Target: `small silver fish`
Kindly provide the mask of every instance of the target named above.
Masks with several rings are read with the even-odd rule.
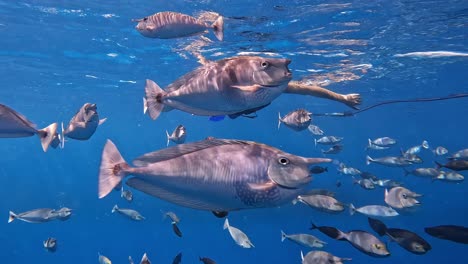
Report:
[[[217,39],[221,41],[223,40],[224,21],[222,16],[219,16],[214,23],[210,25],[191,16],[175,12],[159,12],[141,19],[134,19],[133,21],[138,23],[136,27],[137,31],[142,35],[149,38],[155,38],[166,39],[184,37],[196,35],[204,33],[208,29],[212,29]]]
[[[353,176],[353,184],[357,184],[361,186],[362,188],[367,190],[371,190],[375,188],[374,182],[372,180],[368,179],[355,179]]]
[[[413,163],[403,157],[386,157],[378,158],[374,159],[369,156],[366,156],[366,164],[369,165],[370,163],[374,163],[383,165],[391,167],[402,167],[412,165]]]
[[[46,208],[42,208],[40,209],[36,209],[25,212],[18,214],[16,214],[10,210],[9,215],[8,223],[10,223],[16,219],[26,222],[31,223],[42,223],[54,220],[58,217],[54,209]]]
[[[98,258],[99,264],[112,264],[111,260],[105,256],[100,254],[99,252],[98,254]]]
[[[296,243],[303,246],[314,248],[321,248],[327,243],[318,239],[318,238],[312,235],[308,234],[289,234],[289,235],[285,233],[281,229],[281,239],[282,243],[285,239],[287,239]]]
[[[49,146],[54,139],[56,132],[58,124],[57,123],[53,123],[46,127],[42,129],[36,129],[36,125],[29,121],[26,117],[7,106],[0,103],[0,138],[10,138],[29,137],[35,135],[37,135],[40,139],[43,151],[46,152]]]
[[[240,246],[244,248],[253,248],[254,246],[245,233],[238,229],[238,228],[230,226],[229,223],[228,219],[226,217],[224,224],[223,229],[228,229],[229,232],[234,241]]]
[[[380,150],[385,150],[391,148],[387,146],[382,146],[374,144],[373,144],[371,139],[368,139],[368,145],[366,147],[366,151],[367,149]]]
[[[112,210],[112,213],[119,212],[119,213],[128,217],[132,219],[138,221],[146,219],[140,213],[135,210],[131,209],[120,208],[116,205],[115,204]]]
[[[69,219],[72,213],[72,209],[65,207],[63,207],[58,210],[54,210],[52,213],[52,214],[55,218],[63,221]]]
[[[375,185],[386,188],[390,188],[397,187],[402,185],[402,183],[389,179],[380,179],[376,181],[371,180],[374,184]]]
[[[180,220],[178,216],[173,212],[171,211],[165,212],[161,210],[161,211],[163,214],[164,218],[169,217],[171,219],[172,223],[175,223],[176,224],[180,222]]]
[[[464,176],[455,172],[449,172],[441,171],[441,173],[432,179],[434,180],[438,180],[452,182],[460,182],[464,180]]]
[[[302,250],[301,253],[302,264],[343,264],[343,262],[353,260],[350,258],[343,258],[337,257],[327,252],[323,251],[312,251],[308,252],[306,256],[304,256]]]
[[[429,149],[429,144],[425,139],[421,144],[421,145],[414,146],[405,151],[404,154],[413,154],[411,155],[418,154],[421,150],[421,148],[425,149]]]
[[[433,150],[434,155],[441,156],[442,156],[448,153],[448,151],[445,147],[441,146],[437,146],[439,147],[435,147],[437,148]]]
[[[384,198],[386,204],[394,208],[401,209],[405,208],[409,208],[420,205],[420,202],[414,198],[420,197],[421,195],[403,187],[399,186],[400,187],[395,187],[390,189],[390,190],[385,189],[385,193]]]
[[[434,168],[418,168],[411,171],[405,170],[405,176],[411,174],[415,176],[426,177],[432,178],[436,178],[443,173],[439,170]]]
[[[167,146],[168,146],[170,141],[172,141],[177,144],[180,144],[185,142],[186,137],[187,133],[186,132],[186,128],[182,125],[178,125],[172,133],[170,135],[166,129],[167,141]]]
[[[344,163],[340,163],[338,169],[339,172],[346,175],[359,175],[363,173],[359,170],[355,168],[351,167],[347,167]]]
[[[298,201],[303,203],[313,208],[323,212],[330,213],[338,213],[344,211],[344,205],[332,196],[320,194],[311,194],[309,195],[299,195],[294,201],[293,199],[293,204],[295,204],[297,200]]]
[[[132,202],[133,200],[133,193],[129,190],[124,190],[122,185],[121,190],[121,197],[128,201],[128,202]]]
[[[292,111],[283,117],[282,118],[280,113],[278,113],[278,130],[280,127],[281,123],[283,123],[288,127],[296,131],[301,131],[307,128],[310,124],[312,119],[311,117],[312,113],[304,109],[296,109],[298,110]]]
[[[67,127],[62,133],[62,141],[65,137],[70,138],[77,140],[88,140],[95,132],[98,126],[102,124],[106,121],[106,118],[100,120],[97,112],[97,108],[96,104],[85,103],[78,111],[73,117],[70,121]],[[63,148],[63,142],[62,145]]]
[[[419,164],[423,163],[423,162],[422,158],[417,155],[418,154],[403,153],[402,158],[403,159],[410,162],[414,164]]]
[[[43,241],[43,245],[46,250],[50,252],[55,252],[57,248],[57,240],[54,238],[48,238],[47,240]]]
[[[343,139],[343,137],[329,136],[324,136],[317,140],[318,139],[314,139],[315,145],[320,144],[327,145],[331,145],[336,144],[342,141]]]
[[[310,132],[314,135],[320,136],[324,134],[324,131],[319,127],[315,125],[311,124],[307,127]]]
[[[340,153],[343,149],[343,145],[339,144],[335,145],[334,145],[327,150],[322,150],[320,151],[324,154],[336,154]]]
[[[376,145],[382,147],[387,147],[396,144],[397,142],[396,140],[389,137],[380,137],[382,138],[373,139],[375,140],[368,139],[369,141],[369,145]]]
[[[392,208],[387,206],[375,205],[369,205],[358,208],[355,208],[353,204],[350,204],[349,209],[350,207],[350,215],[354,215],[355,212],[358,212],[367,216],[389,217],[397,216],[400,214]]]

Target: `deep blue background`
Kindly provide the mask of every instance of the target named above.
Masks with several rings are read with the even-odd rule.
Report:
[[[222,228],[223,220],[213,217],[211,213],[183,208],[134,191],[135,201],[129,205],[116,192],[101,200],[97,200],[97,175],[102,147],[107,138],[112,139],[127,160],[166,146],[165,132],[183,123],[187,128],[189,142],[210,136],[253,140],[271,145],[292,153],[305,156],[321,156],[320,149],[314,147],[313,136],[306,131],[298,133],[283,126],[277,131],[277,113],[284,114],[297,108],[305,108],[313,112],[335,112],[348,110],[347,106],[321,99],[294,95],[282,95],[254,119],[241,118],[217,122],[178,111],[163,114],[156,122],[143,115],[141,103],[145,78],[151,78],[163,87],[198,66],[196,59],[182,49],[199,38],[164,40],[143,38],[135,29],[131,20],[162,11],[176,11],[193,15],[202,10],[215,11],[225,16],[225,42],[216,41],[211,31],[207,36],[214,41],[200,50],[206,57],[214,60],[236,55],[240,52],[269,52],[292,59],[291,67],[295,80],[328,81],[328,88],[341,93],[359,92],[366,106],[384,100],[446,95],[468,91],[468,57],[422,58],[396,58],[395,54],[419,51],[445,50],[467,52],[468,3],[464,1],[260,1],[4,1],[0,5],[0,101],[25,115],[41,128],[55,121],[67,122],[85,102],[97,103],[100,115],[109,119],[88,142],[68,141],[65,149],[42,152],[37,137],[0,140],[0,212],[4,219],[0,224],[0,263],[97,263],[98,251],[117,263],[127,263],[128,254],[138,261],[144,252],[156,263],[170,263],[177,252],[183,252],[183,263],[197,263],[198,256],[208,256],[222,263],[300,263],[300,251],[310,251],[288,241],[280,242],[280,230],[290,233],[307,232],[311,219],[317,224],[335,226],[343,230],[360,229],[369,230],[365,216],[348,214],[330,215],[315,211],[303,205],[235,212],[229,216],[230,223],[246,232],[257,248],[249,250],[238,247]],[[467,183],[451,184],[409,176],[405,178],[401,169],[365,164],[367,138],[390,136],[398,139],[398,146],[386,152],[370,152],[371,156],[397,155],[399,151],[428,140],[431,146],[443,145],[451,151],[467,148],[468,110],[467,99],[431,103],[390,105],[368,111],[351,118],[316,118],[312,121],[329,135],[344,136],[345,150],[335,158],[361,170],[368,170],[381,177],[403,181],[408,188],[423,194],[422,205],[417,211],[384,221],[390,226],[409,229],[419,233],[432,244],[433,250],[422,256],[412,255],[393,243],[388,243],[392,256],[385,259],[375,259],[361,253],[345,242],[334,241],[315,231],[315,235],[329,243],[324,249],[340,257],[352,257],[354,263],[467,263],[466,246],[432,238],[422,232],[425,226],[444,224],[468,225]],[[311,187],[335,190],[340,201],[357,205],[383,204],[383,189],[367,191],[353,185],[350,176],[339,175],[333,165],[329,165],[329,173],[316,176]],[[7,225],[8,211],[22,212],[35,208],[69,206],[75,212],[69,221],[32,224],[16,221]],[[137,222],[110,213],[113,204],[136,209],[146,216],[147,221]],[[168,221],[163,221],[160,210],[172,210],[180,216],[183,239],[175,236]],[[47,253],[42,246],[42,241],[51,236],[58,238],[59,247],[56,253]],[[425,162],[422,166],[433,167],[434,156],[427,151],[421,154]],[[329,77],[343,76],[342,72],[353,72],[349,81]],[[339,189],[334,185],[338,179],[344,183]]]

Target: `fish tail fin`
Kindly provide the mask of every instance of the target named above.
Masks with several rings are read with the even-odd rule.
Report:
[[[61,126],[60,141],[60,148],[63,149],[64,149],[65,139],[65,137],[64,132],[65,134],[64,126],[63,122],[61,122]]]
[[[125,197],[124,196],[124,189],[122,184],[121,186],[121,198]]]
[[[220,15],[212,25],[213,30],[216,37],[219,41],[223,41],[224,33],[224,18],[221,16]]]
[[[427,140],[423,140],[421,146],[422,147],[425,149],[429,149],[430,148],[429,144]]]
[[[311,227],[309,229],[311,230],[318,229],[318,225],[317,227],[312,221],[311,223]]]
[[[120,184],[122,180],[128,173],[127,171],[130,167],[123,158],[117,148],[111,140],[107,140],[102,153],[101,163],[99,172],[98,195],[100,199],[108,195],[114,188]]]
[[[304,259],[304,255],[301,249],[301,258],[302,262]]]
[[[366,165],[368,165],[374,160],[369,156],[367,155],[366,158]]]
[[[38,130],[38,132],[37,133],[40,139],[42,147],[44,152],[47,152],[47,150],[53,139],[57,130],[58,125],[57,123],[53,123],[48,126],[42,129]]]
[[[350,203],[349,206],[349,211],[350,215],[354,215],[354,214],[356,211],[356,209],[352,203]]]
[[[346,234],[334,227],[324,226],[320,227],[319,226],[319,230],[326,235],[331,238],[339,240],[346,240]]]
[[[353,175],[352,177],[353,181],[353,185],[360,183],[359,182]]]
[[[352,261],[352,258],[341,258],[341,261]]]
[[[365,149],[366,149],[366,150],[371,148],[372,146],[372,141],[369,137],[368,140],[368,144]]]
[[[314,140],[315,147],[317,147],[317,139],[315,137]]]
[[[386,231],[387,231],[387,227],[386,226],[382,221],[368,217],[368,222],[371,228],[377,233],[381,236],[385,235]]]
[[[229,229],[229,223],[228,218],[226,218],[223,226],[223,230],[227,229],[228,227]]]
[[[170,142],[170,136],[167,130],[166,131],[167,141],[167,145],[165,146],[168,146]]]
[[[150,116],[153,120],[157,119],[161,113],[164,107],[164,105],[162,102],[162,97],[167,93],[157,85],[154,81],[147,79],[146,82],[145,90],[144,107],[144,113],[148,112]]]
[[[111,212],[114,213],[119,210],[118,206],[117,205],[113,205],[115,206],[113,207]]]
[[[279,131],[282,120],[280,113],[279,111],[278,114],[278,129]]]
[[[405,168],[403,168],[404,172],[404,176],[409,176],[407,175],[411,174],[411,171],[410,171]]]
[[[286,239],[287,235],[285,234],[283,230],[281,230],[281,242],[282,242]]]
[[[436,163],[437,169],[439,169],[443,167],[443,165],[437,161],[433,161]]]
[[[9,212],[9,216],[8,223],[11,223],[15,218],[16,220],[17,216],[14,212],[10,211]]]

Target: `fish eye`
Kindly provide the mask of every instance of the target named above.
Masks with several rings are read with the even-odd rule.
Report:
[[[144,20],[143,21],[145,22],[149,19],[146,17],[142,19]]]
[[[263,68],[267,68],[269,65],[270,64],[266,61],[263,61],[261,64],[261,65]]]
[[[288,161],[290,160],[284,157],[280,157],[278,160],[279,163],[284,166],[289,164],[290,161]]]
[[[378,250],[379,250],[383,247],[382,246],[378,244],[374,244],[374,247]]]

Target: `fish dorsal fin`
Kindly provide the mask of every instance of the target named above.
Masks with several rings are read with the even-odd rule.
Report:
[[[211,138],[200,141],[191,143],[176,145],[176,146],[148,153],[133,160],[133,164],[136,166],[145,166],[149,164],[171,159],[195,152],[206,149],[218,146],[227,145],[248,145],[253,143],[246,141],[236,140],[220,139]]]

